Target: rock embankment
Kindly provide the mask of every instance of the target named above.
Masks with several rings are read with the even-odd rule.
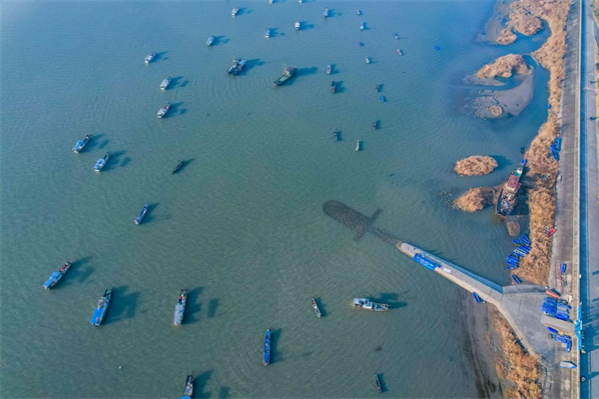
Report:
[[[458,198],[454,202],[454,206],[459,209],[465,212],[475,212],[483,209],[484,207],[493,203],[496,191],[490,187],[478,187],[476,188],[472,188]]]
[[[493,78],[497,77],[508,78],[514,74],[521,75],[527,74],[531,72],[525,59],[521,55],[509,54],[510,55],[503,56],[497,59],[492,63],[486,65],[478,71],[476,75],[481,78]]]
[[[489,156],[485,156],[475,155],[476,156],[471,156],[458,161],[455,166],[454,170],[461,176],[475,176],[486,175],[492,172],[498,165],[497,161],[493,158]]]

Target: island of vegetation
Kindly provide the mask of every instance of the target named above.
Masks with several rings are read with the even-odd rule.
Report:
[[[485,156],[475,155],[476,156],[471,156],[458,161],[455,166],[454,170],[461,176],[475,176],[486,175],[490,173],[498,166],[497,161],[493,158],[489,156]]]
[[[454,207],[465,212],[475,212],[481,210],[486,206],[493,204],[496,192],[495,188],[487,187],[478,187],[470,189],[455,200],[454,201]]]

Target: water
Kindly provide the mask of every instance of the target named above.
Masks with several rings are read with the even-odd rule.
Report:
[[[474,119],[462,111],[456,99],[465,92],[461,79],[496,57],[511,51],[532,51],[540,45],[538,38],[524,40],[509,49],[476,44],[475,39],[494,8],[492,1],[390,2],[283,2],[270,5],[264,2],[11,2],[2,4],[2,95],[0,275],[1,393],[3,397],[172,397],[181,394],[187,373],[196,375],[196,397],[375,397],[372,375],[378,372],[391,397],[475,397],[477,392],[460,314],[462,292],[370,234],[354,242],[354,232],[325,215],[321,207],[329,200],[339,201],[368,216],[382,208],[375,227],[393,236],[422,247],[499,283],[509,283],[501,260],[512,249],[504,227],[490,209],[470,216],[451,209],[438,197],[440,191],[502,182],[519,161],[519,148],[529,143],[545,116],[547,73],[537,68],[534,102],[517,118],[491,122]],[[461,178],[452,173],[452,162],[473,154],[492,154],[500,159],[500,170],[487,177]],[[110,286],[115,292],[105,325],[95,331],[88,323],[97,299]],[[395,310],[382,315],[350,308],[351,299],[362,295],[394,304]],[[40,288],[50,272],[69,257],[77,261],[68,276],[50,293]],[[180,288],[191,290],[184,327],[172,327],[174,306]],[[273,329],[273,364],[266,369],[260,364],[264,329]],[[283,63],[299,67],[299,74],[290,84],[273,90],[270,83],[281,74]],[[233,57],[249,59],[247,71],[236,78],[225,73]],[[116,155],[103,173],[94,173],[92,166],[108,150]],[[72,154],[71,147],[88,132],[95,138],[81,155]],[[142,226],[135,226],[133,221],[146,201],[152,206]],[[326,317],[317,320],[308,300],[318,297]],[[164,121],[154,115],[168,100],[175,106]],[[170,74],[177,80],[165,94],[157,87]],[[169,174],[181,159],[192,160],[178,175]],[[156,49],[158,61],[145,66],[143,57]],[[337,95],[328,91],[332,79],[342,83]],[[262,37],[267,25],[276,30],[272,38]],[[331,135],[338,128],[344,139],[336,144]],[[306,27],[298,33],[292,28],[296,18]],[[357,139],[364,140],[363,152],[353,151]],[[328,21],[321,15],[325,5],[333,11]],[[218,39],[209,49],[205,42],[213,33]],[[326,64],[334,64],[335,75],[326,76]],[[230,10],[238,4],[243,10],[233,19]],[[380,130],[370,130],[374,119],[380,120]],[[382,82],[381,95],[373,89]]]

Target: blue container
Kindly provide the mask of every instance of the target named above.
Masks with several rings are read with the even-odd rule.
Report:
[[[565,273],[567,269],[567,267],[566,263],[563,263],[561,266],[561,273]]]
[[[556,313],[555,316],[555,318],[566,321],[570,320],[568,316],[561,313]]]
[[[552,333],[557,334],[558,334],[558,331],[555,329],[551,327],[547,327],[547,330]]]

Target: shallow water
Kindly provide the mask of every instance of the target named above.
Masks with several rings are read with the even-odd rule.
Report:
[[[375,225],[381,231],[424,248],[501,284],[509,283],[502,260],[512,247],[504,227],[489,209],[469,216],[449,208],[438,194],[443,190],[500,183],[519,162],[519,148],[532,140],[545,115],[547,73],[537,68],[535,97],[519,118],[483,122],[464,113],[456,99],[464,94],[463,78],[494,58],[512,51],[530,51],[541,45],[536,37],[503,49],[475,42],[494,5],[492,1],[392,2],[330,2],[331,18],[322,18],[323,2],[275,2],[74,2],[2,3],[0,189],[0,319],[2,367],[0,386],[2,397],[171,397],[181,394],[186,374],[196,374],[196,397],[375,397],[372,375],[378,372],[391,397],[477,397],[459,313],[461,290],[416,264],[371,234],[354,242],[355,233],[322,212],[326,201],[337,200],[367,216],[382,208]],[[490,154],[500,159],[500,170],[486,177],[461,178],[452,173],[452,162],[472,154]],[[104,326],[94,330],[88,325],[95,302],[107,286],[116,292]],[[380,315],[350,308],[351,299],[364,295],[393,304],[395,310]],[[48,275],[68,257],[77,263],[51,293],[40,288]],[[184,327],[172,327],[173,308],[180,288],[191,290]],[[260,365],[264,329],[274,330],[272,366]],[[283,88],[270,88],[285,64],[298,66],[299,75]],[[224,73],[234,56],[249,60],[247,71],[235,78]],[[95,136],[83,153],[76,155],[69,149],[88,132]],[[108,150],[116,155],[99,175],[91,167]],[[132,222],[146,201],[152,206],[142,226]],[[318,297],[326,317],[317,320],[308,300]],[[168,117],[158,121],[156,111],[168,101],[175,105]],[[177,80],[165,94],[157,87],[170,74]],[[181,158],[191,160],[178,175],[170,174]],[[143,57],[156,49],[161,56],[146,66]],[[342,84],[334,96],[329,90],[332,79]],[[266,26],[276,29],[273,38],[262,37]],[[213,33],[218,41],[209,49],[204,42]],[[292,26],[298,18],[306,28],[296,33]],[[235,4],[243,8],[235,19],[229,15]],[[342,142],[332,141],[335,128],[342,132]],[[363,140],[363,152],[353,151],[357,139]],[[334,75],[326,75],[326,64],[334,64]],[[380,130],[371,130],[373,120],[380,120]],[[373,89],[382,82],[381,95]]]

